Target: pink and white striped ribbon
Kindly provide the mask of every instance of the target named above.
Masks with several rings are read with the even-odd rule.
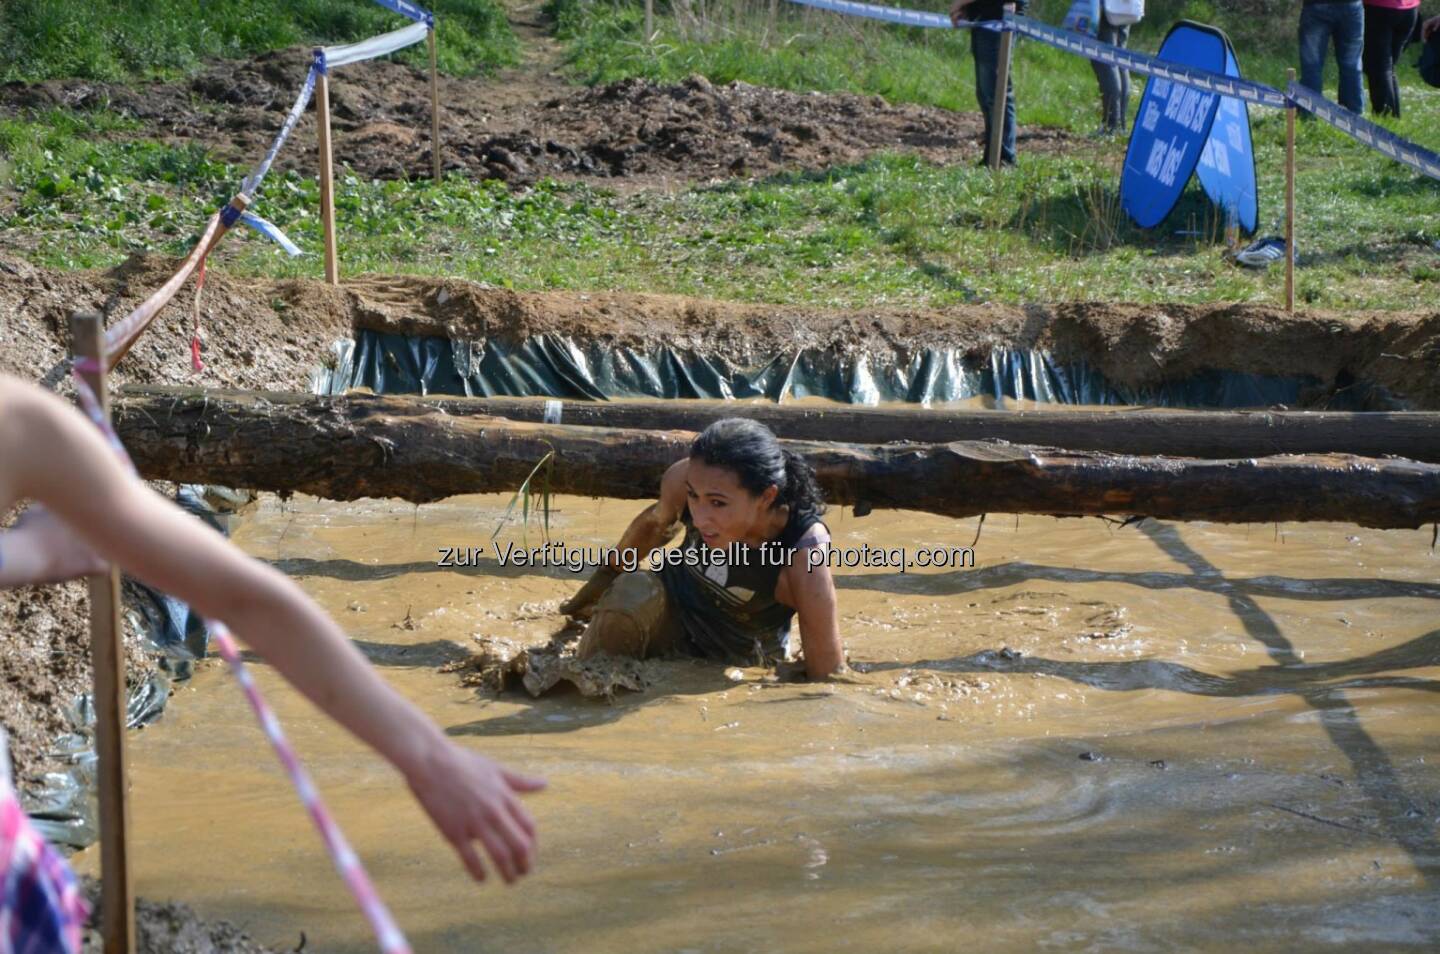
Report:
[[[300,762],[284,733],[279,722],[245,667],[237,646],[227,627],[216,621],[206,620],[207,627],[214,636],[219,653],[231,670],[324,842],[334,865],[372,928],[383,954],[411,954],[410,946],[371,882],[362,864],[324,804],[308,773]],[[88,358],[77,358],[71,368],[82,407],[130,471],[135,473],[133,464],[106,416],[95,393],[80,374],[99,372],[101,362]]]

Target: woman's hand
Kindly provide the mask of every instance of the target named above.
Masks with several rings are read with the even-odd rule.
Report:
[[[953,26],[958,28],[960,24],[968,19],[966,9],[973,0],[954,0],[949,10],[949,16]]]
[[[560,611],[566,615],[581,620],[588,620],[593,614],[594,606],[621,572],[609,566],[600,566],[577,593],[559,606]]]
[[[1422,29],[1422,39],[1428,42],[1440,29],[1440,16],[1435,16],[1423,22]]]
[[[0,534],[0,586],[14,586],[53,583],[104,572],[107,565],[82,538],[57,516],[43,506],[31,505],[11,529]]]
[[[411,790],[447,841],[451,844],[475,880],[484,880],[487,873],[473,842],[479,841],[506,883],[513,883],[532,869],[536,844],[536,828],[532,818],[517,794],[542,790],[545,780],[512,772],[483,756],[447,741],[436,754],[406,778]]]

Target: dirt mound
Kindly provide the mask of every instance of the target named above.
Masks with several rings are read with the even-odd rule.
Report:
[[[1297,313],[1259,305],[1196,305],[1083,302],[1051,305],[960,305],[942,309],[890,308],[835,310],[806,306],[739,303],[666,295],[613,292],[525,292],[494,288],[457,278],[362,275],[335,288],[313,280],[237,278],[212,269],[203,298],[207,369],[198,376],[190,371],[188,290],[166,310],[119,368],[119,383],[193,384],[226,388],[304,390],[312,370],[327,360],[329,344],[357,329],[515,344],[537,335],[551,334],[636,348],[664,345],[737,362],[805,350],[909,356],[930,348],[985,355],[993,348],[1045,348],[1061,359],[1084,359],[1118,386],[1143,387],[1212,370],[1313,378],[1332,388],[1364,381],[1382,386],[1420,409],[1440,409],[1440,312]],[[172,274],[176,261],[152,256],[135,258],[115,269],[101,272],[58,272],[0,259],[0,369],[24,377],[40,377],[66,354],[68,316],[75,307],[101,307],[113,320]]]
[[[716,87],[699,75],[674,86],[633,79],[591,89],[561,86],[523,73],[500,81],[440,78],[445,166],[477,177],[527,183],[542,177],[624,179],[639,184],[816,169],[859,161],[879,152],[906,152],[941,162],[972,161],[981,154],[981,116],[912,105],[892,105],[873,95],[787,92],[735,82]],[[0,86],[0,113],[45,109],[111,109],[141,122],[140,136],[205,145],[218,157],[248,166],[263,154],[292,103],[309,66],[310,52],[298,48],[264,54],[251,60],[215,62],[189,81],[131,86],[74,80]],[[369,178],[421,177],[430,175],[428,75],[389,61],[337,72],[330,92],[336,161]],[[308,110],[278,166],[314,172],[314,115]],[[1069,137],[1055,130],[1029,129],[1020,132],[1029,149],[1060,149]]]
[[[186,904],[173,902],[159,903],[136,899],[137,954],[273,954],[272,949],[262,946],[238,928],[226,921],[206,923]],[[98,928],[100,892],[99,882],[86,876],[81,883],[92,909],[92,922],[85,935],[82,950],[86,954],[99,954],[105,948]],[[294,950],[301,950],[304,944],[302,937],[300,946]]]

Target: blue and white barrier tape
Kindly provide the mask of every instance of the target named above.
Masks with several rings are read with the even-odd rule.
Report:
[[[1288,90],[1289,97],[1299,108],[1304,109],[1365,145],[1429,177],[1440,179],[1440,155],[1405,140],[1386,129],[1326,99],[1312,90],[1297,83],[1291,83]]]
[[[318,51],[295,103],[286,117],[278,134],[266,154],[242,183],[241,191],[248,199],[253,200],[257,191],[284,143],[290,135],[313,96],[317,76],[323,69],[323,51]]]
[[[375,0],[376,3],[394,12],[417,22],[423,23],[432,28],[434,24],[434,17],[432,13],[406,0]]]
[[[323,52],[325,71],[388,54],[412,45],[426,39],[429,28],[424,22],[417,22],[409,26],[356,43],[324,48]]]
[[[303,251],[276,226],[267,220],[253,213],[247,211],[240,216],[240,221],[249,226],[261,235],[277,244],[287,253],[292,256],[300,256]]]
[[[798,4],[842,14],[912,26],[928,28],[955,29],[949,17],[939,13],[890,7],[847,0],[791,0]],[[991,29],[1001,29],[1000,21],[984,21],[995,25]],[[977,25],[968,21],[962,21],[961,28]]]
[[[1410,142],[1328,100],[1308,88],[1293,84],[1285,91],[1256,82],[1165,61],[1149,55],[1105,44],[1091,37],[1007,12],[1004,21],[961,22],[960,28],[1007,29],[1086,58],[1207,92],[1273,108],[1288,109],[1292,104],[1306,110],[1370,148],[1429,177],[1440,179],[1440,155]],[[952,28],[949,18],[943,14],[882,6],[850,0],[790,0],[796,4],[854,16],[919,27]]]
[[[1284,93],[1277,89],[1255,82],[1161,60],[1149,55],[1103,43],[1086,35],[1050,26],[1026,17],[1007,14],[1006,25],[1014,31],[1060,49],[1077,53],[1090,59],[1131,71],[1167,80],[1204,91],[1276,108],[1286,108],[1288,104]]]

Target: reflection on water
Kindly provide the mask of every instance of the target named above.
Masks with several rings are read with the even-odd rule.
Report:
[[[256,672],[327,797],[419,951],[841,951],[1420,948],[1440,943],[1440,731],[1440,586],[1428,532],[1364,531],[1342,525],[1237,527],[993,517],[981,529],[975,570],[846,570],[838,577],[843,628],[856,673],[824,685],[775,685],[754,669],[738,684],[707,663],[663,662],[657,687],[607,705],[574,695],[480,697],[441,670],[479,634],[540,642],[560,627],[554,608],[578,580],[562,568],[436,567],[441,546],[487,546],[508,498],[487,495],[426,506],[270,502],[239,528],[239,543],[293,575],[340,620],[389,679],[463,743],[550,777],[551,789],[531,802],[543,827],[540,870],[519,888],[473,887],[386,767],[320,718],[257,660]],[[231,918],[273,945],[341,953],[374,949],[240,698],[218,668],[207,668],[132,745],[137,874],[143,894],[188,899],[206,916]],[[853,516],[830,515],[841,546],[969,546],[977,525],[908,512]],[[639,504],[560,498],[552,532],[571,545],[612,544]]]

